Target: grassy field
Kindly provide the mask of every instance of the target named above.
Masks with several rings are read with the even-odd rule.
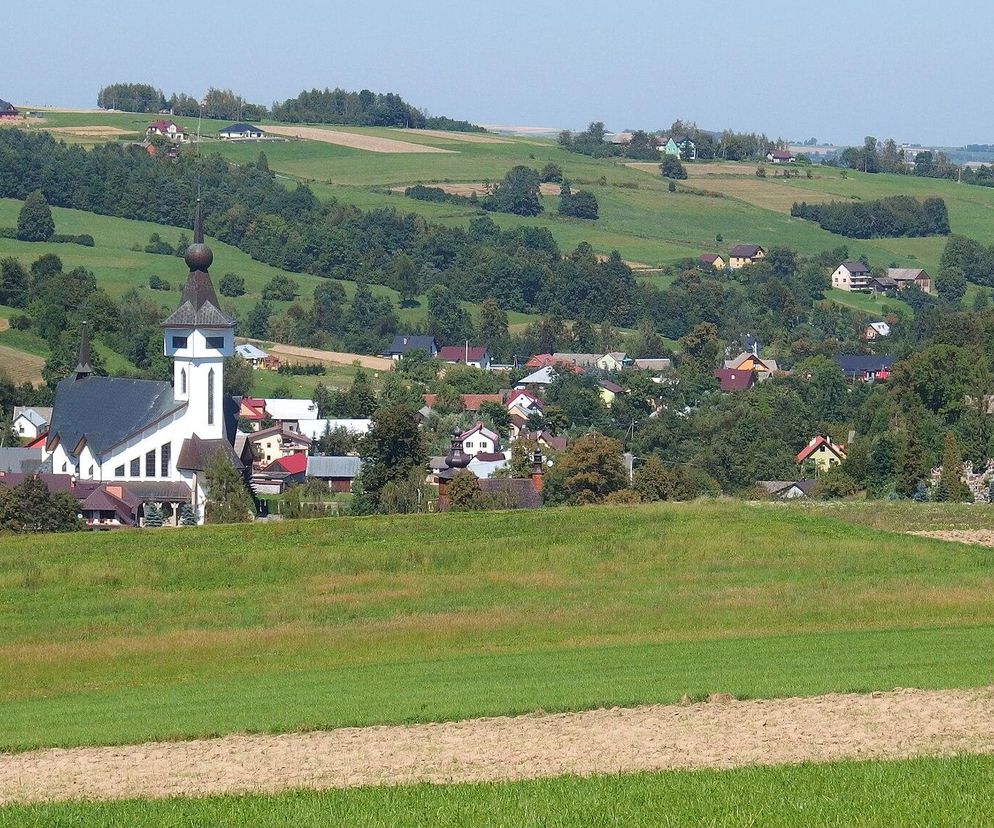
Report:
[[[674,701],[719,692],[757,698],[908,686],[936,688],[990,684],[989,642],[994,631],[994,559],[989,550],[876,531],[852,524],[860,512],[830,511],[847,521],[825,518],[818,511],[721,503],[320,521],[197,530],[5,539],[0,542],[0,711],[0,749],[118,743],[225,733],[468,718],[482,715]]]
[[[679,772],[447,786],[423,785],[153,801],[94,802],[0,808],[0,826],[98,826],[102,828],[146,825],[221,826],[310,826],[346,825],[358,828],[472,826],[566,828],[701,826],[763,826],[774,828],[801,826],[960,826],[988,824],[994,804],[994,757],[956,757],[887,762],[854,762],[716,771]]]

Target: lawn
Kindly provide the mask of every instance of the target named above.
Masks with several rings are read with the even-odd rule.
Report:
[[[0,808],[0,826],[67,826],[111,828],[150,825],[217,826],[252,825],[257,827],[293,825],[302,828],[333,825],[378,828],[389,826],[444,828],[451,826],[571,828],[625,826],[632,828],[665,828],[675,826],[763,826],[769,828],[862,826],[868,828],[898,825],[959,826],[988,824],[994,804],[994,758],[977,756],[881,762],[843,762],[830,764],[747,768],[728,771],[668,772],[442,786],[428,784],[185,799],[86,802]]]
[[[994,631],[994,557],[989,550],[876,531],[805,510],[720,503],[306,521],[272,525],[0,540],[0,720],[0,749],[121,743],[225,733],[468,718],[483,715],[673,701],[717,692],[763,697],[910,686],[935,688],[990,684],[989,642]]]

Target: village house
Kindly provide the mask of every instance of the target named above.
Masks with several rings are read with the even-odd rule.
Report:
[[[916,287],[926,293],[931,293],[931,278],[925,269],[915,268],[888,268],[886,272],[886,276],[895,282],[898,291],[904,290],[912,286]]]
[[[491,454],[498,452],[500,445],[500,436],[478,420],[473,426],[460,435],[464,449],[470,457],[480,453]]]
[[[709,267],[719,271],[725,269],[725,261],[720,255],[713,253],[703,253],[698,258],[698,263],[706,267]]]
[[[248,436],[248,443],[251,448],[254,460],[253,468],[258,469],[265,468],[278,459],[294,454],[307,454],[312,444],[311,438],[280,425],[276,425],[265,429],[262,429]]]
[[[653,372],[664,372],[670,370],[672,366],[672,360],[668,358],[637,358],[632,361],[632,365],[635,369]]]
[[[556,368],[550,366],[546,366],[520,379],[515,385],[516,389],[534,390],[546,388],[554,382],[557,376]]]
[[[278,495],[283,493],[289,485],[304,482],[309,458],[305,453],[294,453],[278,458],[262,468],[257,468],[253,473],[250,480],[250,486],[256,495]]]
[[[780,370],[776,361],[772,359],[763,359],[754,352],[750,351],[743,351],[736,358],[724,361],[724,368],[740,372],[752,372],[755,376],[756,381],[764,381]]]
[[[402,359],[409,353],[416,350],[425,351],[430,357],[434,358],[438,356],[439,350],[435,338],[431,336],[400,334],[395,336],[389,349],[382,355],[395,361]]]
[[[254,370],[258,369],[263,366],[264,362],[268,356],[266,352],[252,343],[243,343],[236,346],[235,353],[251,365]]]
[[[882,381],[887,380],[896,357],[889,355],[838,355],[832,359],[840,368],[848,380],[855,382],[863,382]]]
[[[542,498],[544,465],[541,453],[537,452],[533,455],[531,473],[528,478],[516,478],[490,477],[481,479],[476,477],[476,486],[483,494],[491,497],[503,508],[538,508],[542,506]],[[449,486],[454,477],[461,472],[467,470],[473,459],[464,449],[462,437],[457,430],[452,436],[449,454],[444,458],[439,458],[432,477],[438,486],[438,496],[437,507],[439,511],[447,511],[451,506]]]
[[[832,274],[831,279],[832,288],[850,292],[856,291],[861,292],[870,290],[870,268],[864,263],[860,261],[843,261]]]
[[[246,427],[251,431],[258,431],[267,417],[266,404],[265,399],[248,397],[241,397],[238,418],[240,426],[244,429]]]
[[[871,277],[868,284],[870,292],[877,295],[894,295],[898,289],[898,285],[895,280],[887,276]]]
[[[150,138],[153,136],[163,137],[173,142],[182,143],[188,141],[188,134],[185,129],[171,120],[167,120],[163,119],[150,124],[146,131],[146,136]]]
[[[353,482],[361,469],[362,462],[361,458],[352,456],[311,456],[307,458],[306,474],[307,478],[317,479],[327,484],[329,491],[342,493],[351,491]]]
[[[52,416],[52,407],[34,406],[14,406],[11,427],[20,438],[32,441],[47,433]]]
[[[460,401],[462,410],[474,413],[479,411],[481,405],[486,402],[491,402],[502,406],[504,397],[501,393],[494,393],[492,394],[464,394],[460,395]],[[428,409],[433,409],[439,396],[435,394],[424,394],[422,397]]]
[[[504,452],[485,453],[481,452],[473,456],[466,468],[479,479],[487,479],[493,476],[495,472],[507,467],[510,453]]]
[[[283,398],[265,398],[266,411],[274,424],[281,426],[290,431],[301,432],[302,424],[318,419],[318,405],[311,400]]]
[[[491,356],[486,346],[471,346],[467,343],[462,346],[443,346],[438,351],[438,357],[441,361],[451,364],[464,364],[484,370],[490,370]]]
[[[721,368],[713,370],[713,375],[718,381],[720,390],[725,393],[741,391],[751,388],[756,381],[756,373],[751,370],[741,370],[726,368]]]
[[[665,142],[660,144],[658,148],[663,153],[683,160],[687,160],[691,161],[696,160],[696,143],[688,136],[670,135]]]
[[[887,322],[883,321],[869,323],[864,330],[864,337],[867,341],[871,341],[889,336],[891,332],[891,327]]]
[[[173,382],[96,376],[90,362],[89,325],[82,324],[79,360],[74,372],[57,386],[46,448],[46,464],[53,473],[74,475],[77,480],[122,483],[144,503],[155,502],[164,509],[165,522],[176,522],[181,505],[188,503],[201,523],[206,492],[205,469],[218,454],[240,472],[245,463],[234,448],[240,402],[223,394],[224,359],[234,354],[234,320],[221,310],[208,270],[214,256],[204,241],[199,201],[193,241],[184,255],[190,271],[182,292],[180,306],[162,323],[165,355],[172,361]]]
[[[20,117],[20,113],[14,105],[4,100],[0,99],[0,120],[15,120]]]
[[[518,414],[525,418],[534,413],[541,413],[544,407],[542,400],[536,395],[526,390],[516,389],[508,394],[505,400],[504,405],[510,415]]]
[[[262,129],[256,126],[245,123],[236,123],[225,127],[218,131],[218,137],[223,140],[258,140],[264,138],[264,133]]]
[[[605,380],[599,380],[598,385],[600,398],[606,407],[610,408],[613,404],[617,396],[624,393],[624,388],[618,384]]]
[[[766,254],[764,249],[760,246],[747,244],[740,244],[733,247],[729,253],[729,268],[735,270],[754,263],[764,258]]]
[[[835,443],[828,437],[817,435],[796,455],[795,461],[799,466],[810,461],[820,473],[827,471],[833,466],[842,463],[846,458],[846,451],[844,446]]]
[[[757,481],[757,486],[773,498],[785,500],[790,500],[809,497],[817,481],[810,479],[802,479],[795,481]]]
[[[770,151],[766,155],[766,160],[771,163],[779,165],[780,164],[784,164],[795,163],[796,159],[793,153],[788,150],[775,149]]]

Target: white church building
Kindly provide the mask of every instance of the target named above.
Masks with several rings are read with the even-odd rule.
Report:
[[[184,255],[190,272],[183,289],[180,307],[163,322],[165,355],[173,360],[173,378],[171,382],[95,376],[90,363],[89,333],[85,322],[82,330],[79,362],[74,373],[59,383],[56,392],[46,453],[52,473],[73,475],[78,479],[123,484],[144,502],[161,504],[166,522],[176,522],[183,504],[191,504],[198,522],[203,522],[206,491],[204,471],[213,456],[220,451],[239,471],[245,466],[233,448],[237,429],[238,403],[223,393],[223,360],[234,353],[234,320],[222,311],[208,271],[214,256],[204,241],[199,202],[192,243]]]

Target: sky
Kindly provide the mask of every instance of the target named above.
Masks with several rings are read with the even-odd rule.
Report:
[[[165,91],[202,95],[209,87],[230,88],[248,100],[269,105],[316,86],[394,92],[428,112],[481,123],[578,129],[597,119],[612,129],[665,129],[678,117],[704,128],[765,132],[768,136],[857,144],[866,134],[911,143],[957,146],[967,143],[994,143],[994,107],[984,105],[994,80],[994,65],[980,35],[994,26],[994,4],[949,0],[943,3],[835,0],[825,3],[630,0],[614,4],[584,0],[521,0],[396,2],[173,0],[165,4],[109,3],[104,0],[40,0],[20,4],[7,16],[0,65],[0,97],[21,104],[93,107],[99,87],[114,82],[147,82]]]

